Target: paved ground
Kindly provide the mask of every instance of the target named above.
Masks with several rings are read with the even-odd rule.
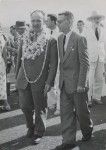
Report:
[[[12,111],[10,112],[0,113],[0,150],[49,150],[61,143],[60,121],[60,118],[55,116],[50,119],[49,118],[46,122],[47,126],[47,130],[45,135],[38,145],[32,145],[32,144],[31,140],[26,139],[25,136],[26,132],[25,119],[18,105],[18,97],[16,93],[12,93],[10,97],[9,96],[9,101],[11,105]],[[78,126],[77,138],[79,145],[75,150],[106,150],[106,97],[104,97],[103,100],[104,104],[103,105],[99,105],[92,108],[91,109],[91,116],[94,122],[94,136],[91,141],[83,143],[81,143],[81,131],[80,133],[79,128]]]

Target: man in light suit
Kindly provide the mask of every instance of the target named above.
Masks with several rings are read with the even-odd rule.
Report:
[[[35,140],[42,137],[45,131],[45,127],[44,123],[42,119],[42,114],[46,113],[47,104],[47,100],[46,98],[47,92],[49,92],[51,88],[54,84],[55,77],[57,69],[58,60],[57,41],[53,39],[48,40],[45,33],[44,28],[43,30],[44,17],[41,11],[39,11],[41,10],[35,11],[31,14],[31,18],[32,28],[26,35],[22,40],[20,46],[18,57],[16,73],[17,83],[16,83],[19,93],[19,100],[20,106],[25,116],[26,120],[27,128],[28,128],[27,137],[34,137]],[[35,124],[33,121],[33,116],[35,110]]]
[[[104,18],[105,17],[96,13],[98,12],[93,12],[91,16],[87,20],[91,22],[91,28],[89,29],[87,34],[88,50],[90,60],[90,64],[89,79],[89,105],[92,105],[92,103],[98,104],[102,104],[101,97],[102,95],[103,81],[104,65],[106,56],[105,49],[105,37],[103,27],[101,24],[101,22]]]
[[[93,128],[92,123],[90,119],[90,114],[87,105],[88,96],[87,93],[87,73],[89,66],[88,56],[87,51],[87,46],[86,39],[80,36],[72,30],[73,20],[73,15],[70,11],[66,11],[61,13],[58,16],[58,26],[60,30],[60,31],[64,33],[60,35],[58,39],[58,44],[60,59],[60,81],[59,86],[61,91],[60,100],[61,121],[61,125],[62,133],[63,140],[62,145],[56,147],[55,150],[65,150],[73,148],[76,146],[76,133],[77,117],[80,124],[81,129],[83,136],[82,140],[87,141],[91,138]]]

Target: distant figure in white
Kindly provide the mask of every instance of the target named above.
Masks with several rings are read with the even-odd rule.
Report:
[[[48,102],[49,104],[48,103],[49,106],[47,107],[54,108],[56,104],[56,110],[54,114],[57,115],[61,114],[60,113],[60,97],[59,82],[59,64],[58,66],[57,73],[55,81],[55,84],[51,91],[48,93]],[[59,34],[59,30],[57,26],[57,16],[54,14],[49,14],[47,15],[46,24],[48,29],[47,34],[49,38],[55,38],[57,41]]]
[[[78,20],[77,25],[77,33],[81,35],[81,36],[85,36],[84,31],[85,31],[84,28],[85,26],[83,25],[85,25],[83,20]]]
[[[94,104],[102,104],[101,98],[102,94],[103,84],[103,80],[104,66],[106,57],[105,48],[105,37],[103,27],[101,24],[101,21],[104,20],[105,17],[102,15],[97,14],[97,12],[93,12],[92,14],[87,20],[91,22],[91,28],[88,30],[87,35],[88,50],[89,54],[90,62],[89,79],[89,94],[88,92],[89,98],[89,106],[92,106],[92,102]]]

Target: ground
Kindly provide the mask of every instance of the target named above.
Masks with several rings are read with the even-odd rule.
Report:
[[[26,132],[25,119],[20,109],[19,110],[18,100],[18,96],[16,92],[13,92],[9,97],[9,102],[11,106],[12,110],[9,112],[0,113],[0,150],[50,150],[52,149],[59,144],[61,144],[61,138],[62,140],[61,134],[60,127],[61,129],[60,122],[60,118],[58,115],[57,117],[53,116],[46,121],[47,127],[47,129],[45,135],[42,139],[38,145],[33,145],[32,141],[30,139],[26,139],[25,136]],[[82,143],[81,140],[81,134],[79,126],[78,128],[77,137],[78,143],[78,147],[77,147],[73,150],[106,150],[106,97],[103,97],[103,105],[97,105],[90,109],[91,113],[91,117],[94,123],[94,131],[92,139],[88,142]]]

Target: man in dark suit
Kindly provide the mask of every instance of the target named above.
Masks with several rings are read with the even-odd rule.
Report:
[[[61,121],[61,124],[63,141],[62,145],[56,147],[56,150],[66,150],[72,148],[74,148],[76,144],[76,121],[77,117],[78,119],[83,136],[83,140],[86,141],[90,139],[92,134],[92,130],[93,128],[91,119],[90,121],[90,116],[87,104],[88,98],[87,91],[87,73],[89,66],[88,56],[87,51],[87,43],[85,38],[81,37],[74,32],[73,32],[72,28],[73,22],[73,14],[70,12],[66,11],[58,15],[58,26],[60,30],[60,31],[64,33],[60,35],[58,39],[59,52],[60,60],[60,88],[61,92],[60,99]]]
[[[43,28],[43,23],[44,17],[41,11],[34,11],[31,15],[32,30],[31,28],[28,33],[27,33],[23,36],[23,40],[21,42],[19,51],[17,67],[16,72],[17,83],[16,83],[19,93],[19,100],[20,106],[25,116],[28,129],[27,136],[28,137],[32,137],[34,136],[35,138],[42,137],[45,131],[45,127],[41,115],[46,112],[47,102],[46,97],[48,90],[49,92],[52,86],[53,86],[57,69],[58,59],[57,43],[55,39],[53,39],[47,40],[45,32]],[[35,110],[35,125],[33,122],[33,113]]]

